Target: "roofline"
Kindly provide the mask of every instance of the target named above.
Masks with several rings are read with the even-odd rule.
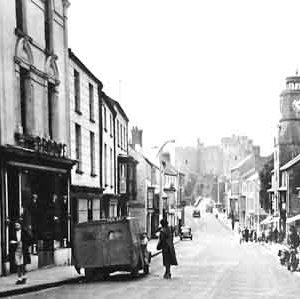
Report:
[[[119,102],[109,97],[109,98],[113,103],[114,104],[115,104],[120,111],[120,112],[127,122],[129,122],[129,119],[122,107]]]
[[[69,59],[73,60],[76,64],[86,72],[97,84],[101,86],[101,90],[103,87],[103,83],[89,70],[86,66],[74,53],[70,47],[68,50],[69,55]]]
[[[102,97],[106,104],[108,105],[114,116],[116,116],[117,113],[111,101],[109,96],[104,92],[102,92]]]
[[[289,161],[281,167],[280,166],[280,171],[282,171],[287,170],[295,165],[300,162],[300,154],[298,154],[298,155]]]

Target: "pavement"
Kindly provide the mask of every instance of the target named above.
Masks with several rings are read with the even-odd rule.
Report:
[[[0,297],[4,297],[13,296],[26,293],[33,292],[62,285],[71,283],[80,282],[84,277],[83,270],[81,270],[81,275],[78,274],[73,266],[53,266],[27,272],[28,279],[26,284],[22,285],[16,285],[16,274],[12,274],[8,276],[4,276],[0,277]],[[156,239],[151,239],[148,244],[148,249],[151,253],[151,256],[154,257],[161,254],[161,250],[157,250],[156,248],[158,240]],[[174,244],[177,244],[179,242],[179,238],[175,236],[174,240]]]

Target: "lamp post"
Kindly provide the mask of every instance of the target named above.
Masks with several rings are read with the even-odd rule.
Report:
[[[165,183],[164,182],[164,172],[165,166],[163,162],[159,158],[160,170],[160,181],[159,200],[159,221],[163,219],[163,188]],[[158,157],[158,159],[160,155],[165,146],[170,143],[175,143],[175,140],[171,139],[173,140],[168,140],[165,142],[163,144],[158,151],[156,157]]]

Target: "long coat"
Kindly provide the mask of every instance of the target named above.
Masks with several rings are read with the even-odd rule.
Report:
[[[162,251],[163,260],[163,264],[164,266],[173,265],[178,265],[177,261],[176,256],[175,250],[173,242],[173,237],[171,231],[169,227],[165,227],[161,229],[159,237],[159,241]]]
[[[31,259],[29,251],[29,247],[32,241],[31,235],[25,230],[23,229],[22,228],[21,233],[22,249],[23,253],[24,263],[25,265],[31,263]],[[13,231],[10,241],[17,241],[17,238],[16,231]],[[11,244],[13,253],[15,253],[17,246],[17,244]]]

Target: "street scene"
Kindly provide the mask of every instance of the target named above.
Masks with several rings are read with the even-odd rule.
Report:
[[[0,297],[23,298],[299,298],[300,290],[300,41],[298,37],[300,3],[296,0],[276,1],[248,1],[112,0],[77,1],[67,0],[1,0],[0,5]]]
[[[107,281],[93,282],[85,284],[72,284],[32,294],[18,296],[15,298],[72,298],[79,297],[92,298],[100,296],[104,298],[224,298],[297,298],[300,290],[299,280],[300,275],[292,274],[284,269],[277,261],[277,257],[272,255],[268,249],[256,243],[239,244],[238,236],[212,214],[205,214],[200,218],[192,217],[193,207],[187,207],[187,224],[192,227],[193,240],[184,240],[176,245],[176,252],[178,257],[179,267],[172,267],[173,277],[169,282],[161,279],[162,275],[161,256],[154,257],[151,266],[151,274],[131,280],[128,274],[118,273],[111,276]]]

